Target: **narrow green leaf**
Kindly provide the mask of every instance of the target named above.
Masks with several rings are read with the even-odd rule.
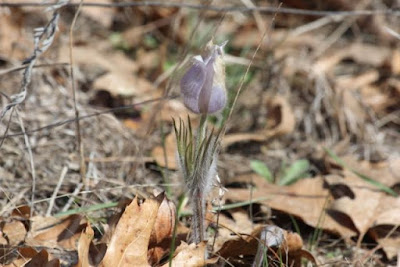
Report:
[[[255,171],[258,174],[265,178],[267,181],[272,183],[273,181],[273,177],[269,169],[265,163],[261,161],[257,160],[253,160],[250,162],[250,166],[254,172]]]
[[[269,197],[259,197],[261,198],[257,198],[247,201],[240,202],[228,204],[223,205],[218,207],[218,206],[213,207],[213,209],[212,209],[214,212],[219,211],[233,209],[241,207],[250,205],[253,203],[261,202],[267,200],[271,198]]]
[[[297,160],[286,169],[284,170],[283,175],[279,180],[279,185],[289,185],[293,183],[299,179],[304,177],[307,173],[308,169],[309,171],[310,164],[308,160]]]
[[[62,212],[55,214],[55,217],[67,216],[69,215],[82,213],[86,213],[95,211],[108,208],[114,207],[118,206],[118,202],[110,202],[106,203],[102,203],[90,206],[73,209]]]

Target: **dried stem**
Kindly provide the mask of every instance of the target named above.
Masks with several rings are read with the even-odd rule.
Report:
[[[31,147],[28,135],[26,133],[24,124],[22,119],[18,111],[18,107],[16,107],[15,110],[17,116],[20,124],[21,129],[24,133],[24,138],[28,153],[30,161],[32,177],[32,188],[31,193],[32,191],[31,200],[30,216],[32,216],[34,211],[34,202],[35,198],[34,196],[36,189],[36,172],[35,167],[32,150]]]
[[[97,2],[84,3],[83,7],[123,8],[144,6],[148,6],[171,8],[182,8],[213,11],[220,12],[257,12],[269,14],[288,14],[304,16],[340,16],[344,17],[361,16],[384,15],[400,16],[400,12],[396,9],[359,10],[339,11],[325,11],[290,8],[280,8],[268,6],[256,6],[250,7],[234,5],[226,5],[222,6],[186,3],[182,2],[178,3],[163,1],[144,1],[140,2],[134,1],[126,2],[117,2],[111,3]],[[23,6],[28,7],[36,7],[51,6],[53,3],[39,2],[41,3],[29,2],[17,2],[17,3],[9,1],[10,2],[0,2],[0,7],[19,7]],[[71,3],[67,3],[66,6],[76,6],[80,3],[73,2]]]
[[[193,191],[192,200],[192,208],[193,212],[192,221],[192,238],[193,242],[197,244],[205,240],[205,223],[204,225],[205,219],[205,197],[204,192],[202,192],[201,188],[197,188]]]
[[[88,185],[85,176],[86,170],[86,166],[84,158],[84,152],[81,133],[79,119],[79,111],[77,107],[76,90],[73,67],[74,66],[73,53],[73,30],[78,16],[84,0],[81,0],[70,27],[69,36],[70,41],[69,44],[70,67],[70,69],[72,90],[73,94],[73,103],[75,114],[76,133],[77,141],[77,146],[79,150],[80,168],[81,181],[87,186]]]

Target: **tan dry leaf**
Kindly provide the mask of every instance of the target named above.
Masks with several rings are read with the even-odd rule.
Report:
[[[148,255],[149,261],[152,265],[159,262],[165,254],[169,251],[171,243],[171,239],[174,228],[176,216],[176,208],[174,202],[170,201],[165,196],[158,210],[157,216],[151,236],[150,241]]]
[[[85,75],[94,79],[93,88],[96,90],[104,90],[108,92],[113,96],[122,96],[127,97],[136,96],[142,98],[149,99],[155,91],[153,85],[146,80],[136,76],[138,68],[136,63],[121,52],[112,50],[109,44],[104,42],[101,42],[96,45],[97,50],[87,46],[77,46],[73,48],[74,63],[83,69],[85,73]],[[65,62],[69,62],[69,47],[63,46],[60,50],[60,61]]]
[[[346,184],[353,192],[355,194],[355,198],[353,199],[346,197],[342,197],[334,201],[329,207],[332,210],[340,212],[350,217],[354,225],[359,232],[364,235],[371,226],[378,207],[379,206],[380,198],[382,197],[383,193],[376,190],[376,188],[357,177],[350,176],[343,179],[342,183]]]
[[[400,73],[400,52],[396,47],[392,52],[392,54],[390,62],[391,70],[393,75],[399,75]]]
[[[119,96],[123,97],[138,96],[142,97],[146,96],[148,98],[149,91],[153,90],[152,84],[146,80],[136,77],[129,73],[123,72],[117,72],[113,71],[103,75],[96,79],[93,85],[93,89],[98,90],[104,90],[108,92],[113,96]]]
[[[32,38],[27,38],[29,35],[25,31],[23,25],[23,19],[24,13],[20,10],[15,10],[9,13],[4,9],[0,11],[0,55],[4,57],[9,58],[20,60],[24,60],[30,52],[30,48],[33,44],[32,42]]]
[[[7,239],[5,238],[3,233],[0,231],[0,245],[7,245],[8,243]]]
[[[139,68],[145,70],[145,71],[149,71],[156,68],[160,63],[160,51],[156,50],[152,51],[148,51],[144,49],[139,49],[136,53],[136,62]]]
[[[381,225],[374,227],[369,231],[370,235],[374,238],[382,248],[386,255],[389,260],[393,260],[396,256],[398,256],[400,245],[400,223],[394,226],[390,225],[391,226],[385,225]]]
[[[269,110],[268,114],[267,123],[266,127],[262,131],[249,133],[242,133],[232,134],[226,135],[223,139],[222,144],[225,148],[235,143],[253,141],[262,142],[272,137],[277,136],[284,135],[292,132],[295,128],[296,123],[293,111],[287,99],[278,95],[273,97],[268,96],[265,100]]]
[[[387,237],[386,235],[394,228],[399,227],[400,223],[400,198],[391,196],[377,190],[377,188],[361,179],[353,173],[348,171],[344,171],[346,177],[341,179],[330,176],[325,180],[329,183],[342,183],[352,190],[354,197],[353,199],[345,196],[337,199],[330,205],[330,209],[345,215],[349,217],[354,225],[360,233],[361,237],[368,233],[380,244],[389,258],[396,256],[398,246],[394,246],[394,244],[400,244],[400,230]]]
[[[356,97],[354,90],[347,90],[347,88],[338,86],[334,89],[336,90],[337,108],[337,115],[338,117],[340,130],[343,136],[348,136],[348,131],[355,133],[360,133],[360,128],[364,123],[366,116],[366,112],[362,106],[360,102]]]
[[[269,239],[262,241],[264,242],[272,244],[268,251],[274,250],[270,257],[278,256],[277,261],[282,260],[278,255],[287,255],[288,257],[284,259],[287,266],[301,266],[301,262],[304,257],[315,263],[317,262],[311,253],[303,249],[303,241],[299,234],[286,231],[276,226],[267,226],[267,229],[262,225],[255,226],[250,234],[232,236],[234,237],[224,243],[221,248],[217,253],[224,258],[228,259],[231,258],[236,258],[240,255],[255,255],[259,250],[262,240],[260,239],[260,235],[263,230],[268,230],[267,237]]]
[[[226,238],[223,243],[219,246],[218,254],[225,258],[232,257],[236,257],[239,255],[255,255],[258,247],[258,243],[257,239],[260,235],[261,232],[264,227],[260,225],[256,225],[249,234],[243,234],[241,231],[236,233],[238,235],[232,235],[231,238]],[[220,230],[224,229],[224,225],[222,224]],[[229,232],[232,233],[232,231]],[[220,233],[223,234],[223,232]]]
[[[90,225],[91,224],[88,224],[85,230],[81,235],[79,239],[78,248],[78,260],[77,267],[87,267],[91,266],[89,262],[89,250],[91,242],[94,236],[94,232]]]
[[[162,167],[168,167],[168,169],[176,170],[178,168],[178,164],[176,160],[176,152],[177,154],[176,141],[175,134],[176,133],[172,132],[165,139],[165,153],[164,155],[164,150],[162,146],[158,146],[153,149],[151,153],[152,156],[158,165]],[[167,158],[164,157],[166,156]]]
[[[204,241],[196,245],[193,243],[189,245],[183,241],[178,247],[175,252],[174,256],[172,260],[172,267],[201,267],[206,266],[206,251],[207,245]],[[161,267],[168,267],[170,263],[166,263]]]
[[[356,235],[354,231],[347,228],[334,220],[324,212],[330,197],[329,192],[323,186],[323,179],[320,177],[302,179],[292,185],[284,187],[268,183],[261,176],[254,174],[235,177],[229,182],[236,182],[247,183],[252,180],[256,186],[253,192],[247,189],[228,188],[228,192],[225,193],[225,198],[229,200],[242,202],[252,200],[266,205],[274,209],[282,211],[300,218],[307,224],[311,226],[321,228],[334,233],[337,233],[346,238]]]
[[[277,95],[271,98],[268,97],[266,100],[269,112],[268,111],[267,125],[264,131],[267,138],[274,136],[280,135],[284,135],[292,132],[295,128],[296,123],[293,111],[288,101],[285,97]]]
[[[33,247],[44,246],[42,247],[56,248],[60,248],[68,250],[76,250],[76,245],[81,233],[86,226],[85,220],[82,216],[78,215],[72,215],[62,218],[48,217],[44,217],[38,216],[31,218],[31,229],[28,233],[26,240],[26,244]]]
[[[150,237],[156,219],[160,201],[153,199],[146,199],[143,203],[139,203],[138,198],[135,198],[130,205],[126,207],[125,211],[122,215],[113,233],[104,258],[100,266],[108,267],[109,266],[117,267],[128,266],[149,266],[147,255]]]
[[[157,216],[151,236],[150,242],[155,244],[160,243],[166,238],[170,237],[172,233],[175,224],[176,214],[176,209],[175,204],[164,196],[161,204],[158,210]]]
[[[119,73],[124,73],[131,74],[135,73],[138,69],[136,63],[121,52],[113,50],[108,42],[97,42],[96,45],[96,49],[90,46],[73,46],[74,65],[75,64],[86,69],[99,70],[107,72],[115,71]],[[70,62],[69,53],[69,46],[62,46],[59,52],[60,56],[59,60],[62,62]]]
[[[355,43],[344,49],[339,49],[330,54],[328,54],[314,63],[313,67],[316,73],[324,72],[325,73],[333,70],[333,68],[339,64],[343,60],[347,58],[351,58],[358,63],[364,65],[370,65],[374,67],[378,67],[383,65],[387,59],[391,58],[391,50],[387,48],[381,46],[377,46],[361,43]]]
[[[373,221],[373,226],[369,231],[374,239],[381,245],[386,255],[389,259],[393,259],[399,251],[400,245],[400,198],[398,197],[396,198],[382,193],[383,195],[380,200],[379,206],[376,208],[377,213]]]
[[[396,99],[390,98],[389,94],[386,94],[382,91],[380,87],[372,85],[367,85],[369,86],[365,86],[360,89],[361,98],[363,102],[366,106],[371,107],[377,114],[382,113],[386,110],[385,109],[394,104],[395,104]]]
[[[7,221],[3,227],[2,231],[3,235],[7,237],[9,245],[14,246],[18,245],[24,240],[27,233],[26,229],[24,225],[21,221],[15,220],[12,221],[7,223]]]
[[[221,213],[219,216],[219,226],[218,233],[213,250],[218,251],[226,247],[228,242],[235,242],[238,240],[241,242],[247,240],[245,239],[241,241],[239,235],[243,235],[243,237],[249,236],[253,236],[259,234],[259,232],[255,232],[255,229],[259,229],[262,225],[257,225],[253,223],[249,217],[247,212],[242,209],[236,209],[227,211],[232,218],[227,217],[225,214]],[[249,247],[252,251],[257,250],[257,246]],[[233,249],[236,245],[232,245]],[[227,251],[231,251],[230,247]]]
[[[369,161],[363,160],[359,160],[353,155],[345,155],[340,157],[344,163],[345,162],[348,167],[377,181],[387,186],[391,187],[395,185],[400,182],[400,171],[399,173],[400,165],[400,156],[393,156],[384,161],[374,163]],[[336,165],[334,159],[330,158],[327,160],[334,165]],[[347,170],[343,170],[350,175],[354,175],[351,171]]]
[[[222,146],[224,147],[228,147],[233,144],[241,142],[247,142],[251,141],[262,142],[266,140],[267,138],[267,136],[263,133],[235,133],[231,134],[228,134],[223,137],[222,142]]]
[[[356,76],[337,77],[335,81],[337,86],[343,89],[344,90],[349,90],[351,91],[355,89],[362,88],[366,86],[370,85],[378,80],[380,76],[378,71],[376,70],[370,70],[366,72]]]

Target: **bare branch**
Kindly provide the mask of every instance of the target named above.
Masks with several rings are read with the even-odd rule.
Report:
[[[263,7],[257,6],[252,7],[228,5],[222,6],[208,5],[185,3],[173,3],[154,1],[144,1],[142,2],[130,2],[108,3],[83,3],[83,7],[93,7],[112,8],[116,7],[123,8],[131,7],[148,6],[170,8],[181,8],[203,10],[222,12],[242,12],[240,13],[258,12],[272,14],[281,14],[304,15],[321,17],[322,16],[340,16],[344,17],[357,16],[382,15],[387,15],[400,16],[400,10],[394,9],[368,10],[331,11],[322,11],[302,9],[290,8]],[[10,2],[1,2],[0,7],[19,7],[23,6],[36,7],[44,7],[51,6],[51,3],[44,3],[20,2],[16,3]],[[78,6],[80,3],[69,3],[65,6]]]

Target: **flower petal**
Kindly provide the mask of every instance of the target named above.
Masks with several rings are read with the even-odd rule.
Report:
[[[225,89],[220,86],[213,86],[209,104],[208,105],[208,113],[214,113],[220,110],[225,107],[227,98],[226,91]]]
[[[183,96],[183,101],[186,107],[193,112],[200,113],[198,104],[199,96],[204,85],[206,78],[206,67],[204,63],[198,59],[195,58],[193,65],[190,68],[185,74],[181,80],[180,84],[181,88],[181,92]]]
[[[212,89],[214,80],[214,76],[215,72],[214,68],[214,64],[216,57],[215,49],[208,59],[206,59],[205,71],[206,75],[204,83],[199,96],[198,103],[199,109],[201,113],[209,113],[209,108],[208,108],[210,101],[212,93]]]

